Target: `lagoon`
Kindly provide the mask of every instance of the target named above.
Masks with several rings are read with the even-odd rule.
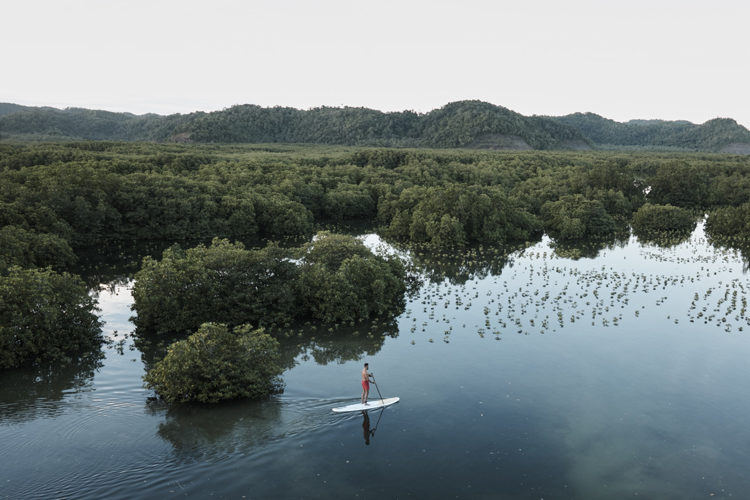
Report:
[[[750,281],[742,255],[707,244],[701,224],[687,241],[666,249],[634,239],[600,250],[595,257],[569,258],[557,254],[549,238],[494,261],[481,251],[464,260],[448,254],[429,257],[435,264],[394,324],[360,330],[357,336],[323,328],[298,333],[283,342],[293,358],[283,376],[285,392],[266,401],[169,408],[149,399],[153,394],[142,387],[143,359],[132,338],[130,282],[122,279],[97,291],[107,336],[113,340],[100,366],[50,372],[12,371],[0,375],[0,498],[140,498],[185,497],[252,498],[587,498],[740,498],[750,493],[750,398],[746,389],[750,375],[750,321],[745,310]],[[359,369],[367,360],[384,397],[400,396],[400,403],[370,414],[334,414],[331,409],[359,398]]]

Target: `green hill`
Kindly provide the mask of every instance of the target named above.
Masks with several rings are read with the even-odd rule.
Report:
[[[138,115],[74,108],[63,109],[26,107],[8,104],[0,106],[6,113],[0,117],[0,135],[69,139],[144,141],[178,141],[232,143],[304,143],[373,146],[393,146],[500,149],[567,149],[571,147],[589,147],[585,138],[572,127],[541,117],[526,117],[505,108],[478,101],[454,102],[424,115],[409,111],[387,113],[365,108],[342,107],[323,107],[306,110],[284,107],[265,108],[255,105],[240,105],[210,113],[199,112],[186,115]]]
[[[49,138],[99,140],[148,141],[164,141],[171,135],[176,125],[184,118],[180,115],[161,116],[155,114],[137,115],[79,108],[67,108],[63,110],[47,107],[29,107],[0,103],[0,136],[15,135]]]
[[[202,112],[164,116],[153,114],[140,115],[74,108],[29,107],[0,102],[0,137],[10,138],[145,141],[182,141],[204,143],[300,143],[369,146],[499,149],[605,149],[620,148],[715,151],[750,154],[750,131],[730,119],[715,119],[699,125],[684,121],[637,120],[621,123],[590,113],[577,113],[561,117],[525,116],[503,107],[480,101],[471,100],[451,103],[427,113],[417,113],[412,111],[386,112],[366,108],[344,107],[325,107],[303,110],[287,107],[264,107],[247,104],[209,113]]]
[[[570,126],[578,130],[593,142],[603,148],[619,146],[660,149],[676,149],[724,152],[740,152],[743,148],[745,153],[750,153],[750,132],[733,119],[721,118],[710,120],[700,125],[685,121],[641,120],[632,120],[624,123],[611,120],[592,113],[576,113],[554,119],[558,122]]]
[[[33,109],[28,107],[10,103],[0,103],[0,116],[2,116],[13,113],[30,109]]]
[[[226,110],[201,115],[186,121],[179,127],[178,132],[197,142],[271,142],[441,147],[447,148],[466,147],[529,149],[565,149],[570,142],[585,143],[585,139],[573,128],[550,119],[538,117],[529,118],[502,107],[478,101],[460,101],[422,115],[410,111],[386,113],[365,108],[337,108],[323,107],[304,111],[283,107],[265,108],[253,105],[235,106]]]
[[[504,141],[512,140],[519,146],[525,143],[530,149],[569,149],[571,144],[587,143],[585,138],[574,128],[545,117],[527,117],[503,107],[477,101],[463,101],[452,103],[424,115],[421,120],[422,124],[421,138],[424,146],[437,147],[469,147],[478,143],[483,143],[485,147],[503,148]],[[515,149],[527,149],[521,147]]]

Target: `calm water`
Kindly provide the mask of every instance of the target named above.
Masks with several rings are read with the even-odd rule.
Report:
[[[0,374],[0,498],[151,498],[177,496],[242,498],[415,497],[450,498],[744,498],[750,495],[750,379],[750,324],[745,310],[750,281],[739,255],[707,246],[699,228],[690,240],[668,250],[631,241],[623,246],[601,251],[597,257],[573,260],[556,256],[546,239],[487,272],[481,262],[465,262],[461,279],[433,274],[386,335],[366,330],[344,339],[326,331],[303,339],[292,367],[284,373],[285,393],[268,401],[168,409],[147,399],[153,394],[142,388],[143,363],[131,340],[129,284],[121,284],[99,293],[106,333],[119,343],[106,348],[102,367],[48,374],[17,372]],[[402,402],[369,416],[332,414],[331,409],[359,398],[359,371],[367,360],[384,397],[399,396]]]

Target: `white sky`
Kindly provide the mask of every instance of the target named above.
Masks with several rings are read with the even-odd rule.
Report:
[[[415,110],[423,113],[457,100],[480,99],[525,114],[559,115],[587,110],[620,121],[636,118],[685,119],[698,124],[715,117],[731,117],[750,129],[750,1],[742,0],[307,0],[1,0],[0,5],[0,102],[163,114],[218,110],[237,104],[280,105],[304,109],[320,106],[360,106],[387,111]]]

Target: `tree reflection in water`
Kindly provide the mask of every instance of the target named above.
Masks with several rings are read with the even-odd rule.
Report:
[[[550,245],[557,256],[577,260],[583,258],[592,259],[597,257],[601,251],[606,249],[623,248],[629,243],[630,231],[628,226],[621,226],[617,232],[608,237],[604,238],[600,237],[573,241],[560,241],[552,240]]]
[[[283,433],[280,416],[282,403],[273,399],[268,401],[234,401],[208,405],[189,404],[175,405],[168,408],[159,401],[151,401],[148,406],[148,411],[155,415],[164,414],[164,421],[158,425],[157,435],[171,444],[179,460],[189,461],[202,460],[213,457],[222,457],[247,452],[251,449],[267,442]]]
[[[102,366],[103,351],[95,351],[79,359],[76,363],[62,364],[58,363],[32,367],[13,369],[0,372],[0,423],[17,423],[29,421],[42,417],[53,417],[63,412],[66,405],[60,403],[67,397],[76,393],[92,390],[94,373]]]
[[[396,338],[399,332],[395,318],[387,318],[380,322],[376,321],[355,326],[345,325],[322,327],[307,326],[295,331],[288,331],[277,336],[281,344],[282,358],[282,365],[289,369],[296,365],[298,357],[302,362],[312,359],[318,364],[325,365],[335,362],[340,364],[349,361],[359,360],[366,356],[373,356],[381,350],[387,337]]]

